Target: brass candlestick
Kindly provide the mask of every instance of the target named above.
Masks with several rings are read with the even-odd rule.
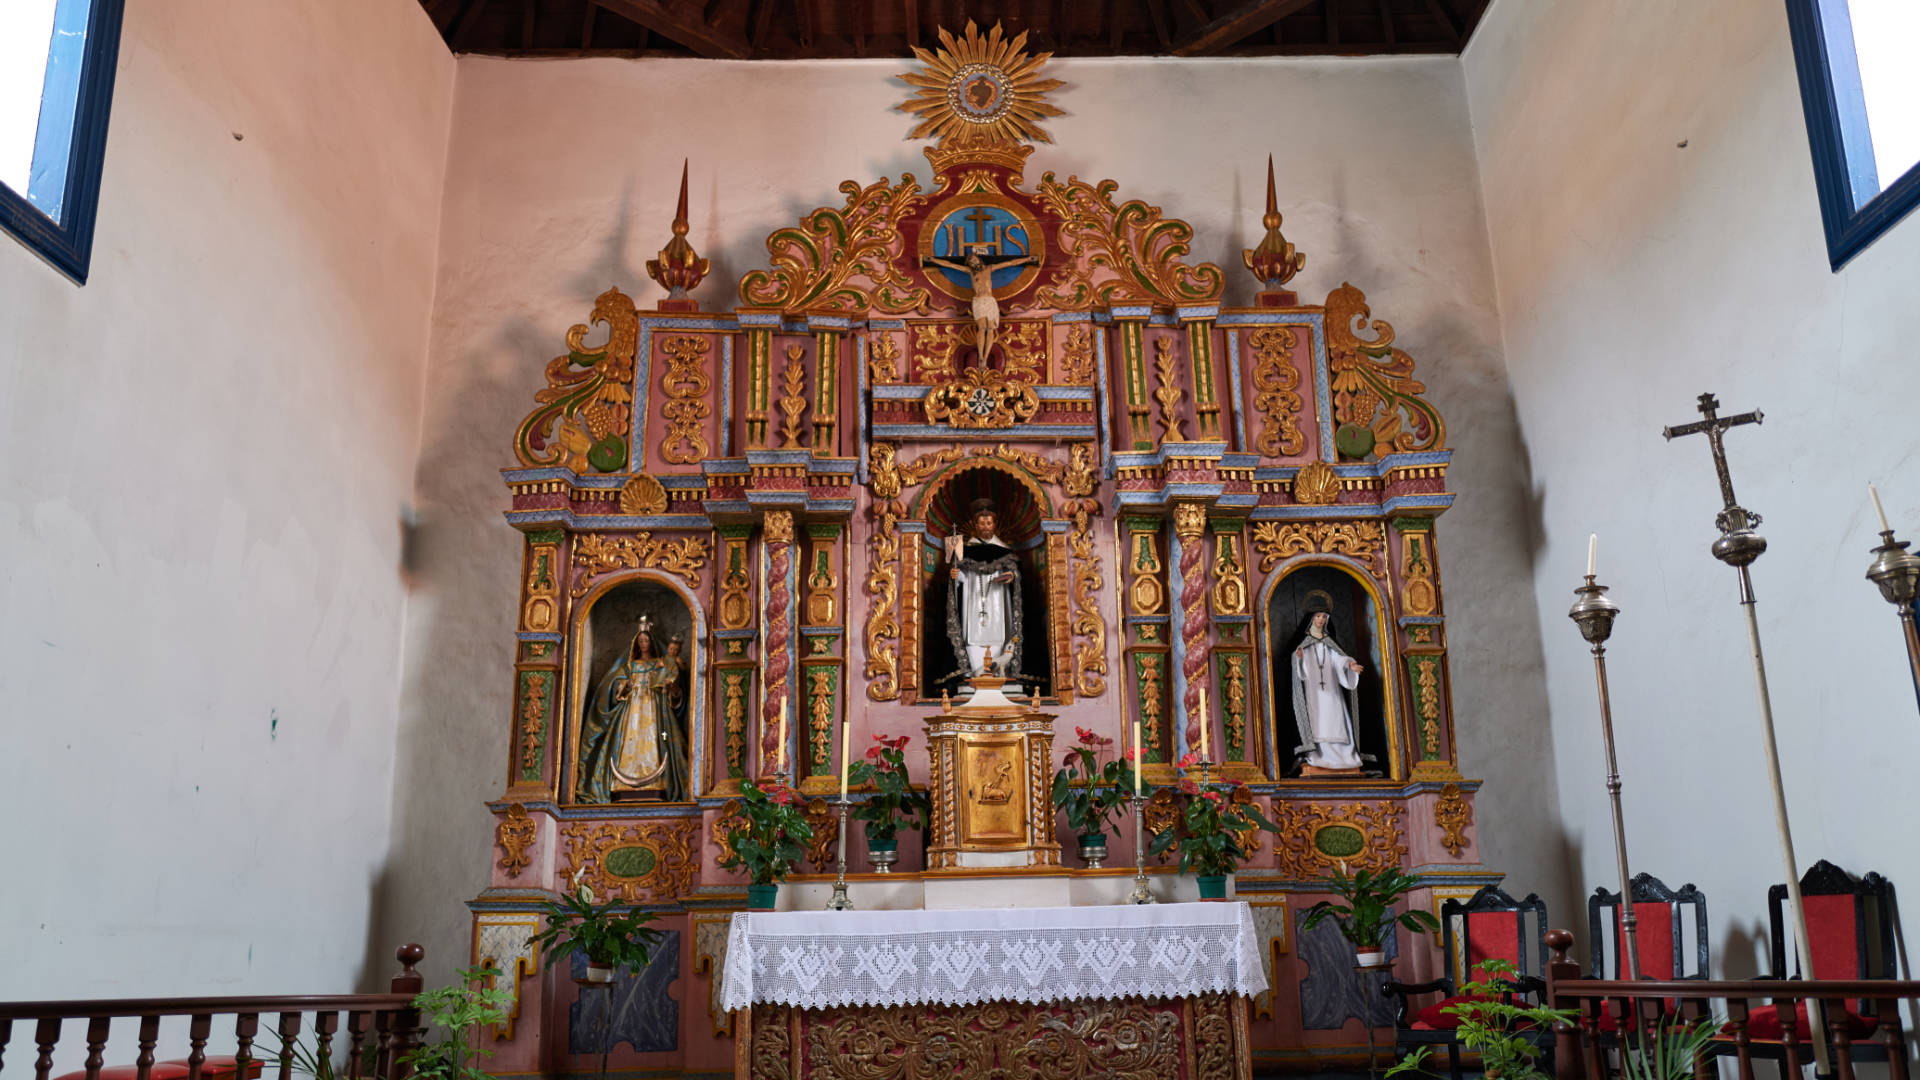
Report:
[[[1909,542],[1896,540],[1893,531],[1889,528],[1880,531],[1881,545],[1873,550],[1876,557],[1867,570],[1866,577],[1877,585],[1886,601],[1894,605],[1901,623],[1916,694],[1916,702],[1920,705],[1920,628],[1916,628],[1915,598],[1920,589],[1920,557],[1908,552]]]
[[[834,807],[838,826],[837,878],[832,895],[826,906],[827,910],[846,911],[854,908],[849,896],[846,878],[847,859],[846,854],[850,803],[844,795]]]
[[[1621,884],[1621,928],[1628,980],[1639,980],[1640,970],[1637,944],[1637,918],[1633,904],[1621,796],[1621,789],[1610,710],[1610,697],[1605,660],[1605,643],[1609,638],[1620,607],[1606,596],[1606,587],[1597,585],[1595,575],[1589,573],[1583,586],[1576,589],[1576,599],[1569,612],[1586,641],[1592,646],[1607,772],[1606,784],[1611,804],[1618,871]]]
[[[1138,905],[1157,902],[1150,892],[1148,879],[1144,869],[1145,840],[1144,807],[1148,801],[1146,796],[1137,794],[1130,799],[1133,810],[1135,830],[1136,875],[1133,888],[1125,902]]]

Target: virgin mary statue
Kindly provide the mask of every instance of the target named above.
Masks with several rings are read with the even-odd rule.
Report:
[[[588,704],[581,731],[581,766],[575,799],[584,803],[611,803],[615,791],[655,794],[667,801],[684,801],[688,795],[685,738],[676,704],[685,705],[678,688],[681,665],[676,649],[663,657],[655,646],[650,619],[643,616],[626,656],[616,661],[598,684]]]
[[[1358,686],[1363,668],[1336,642],[1330,613],[1324,609],[1310,611],[1292,653],[1293,703],[1301,743],[1295,750],[1305,765],[1327,771],[1358,771],[1365,760],[1359,751],[1354,720],[1358,712]]]

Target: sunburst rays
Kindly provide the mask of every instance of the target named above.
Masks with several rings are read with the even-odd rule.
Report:
[[[924,70],[900,76],[917,90],[898,108],[921,117],[909,138],[937,137],[941,141],[978,138],[991,142],[1052,142],[1051,138],[1038,124],[1039,119],[1062,115],[1061,110],[1045,102],[1042,95],[1063,85],[1059,80],[1037,77],[1052,53],[1026,54],[1026,32],[1006,40],[999,22],[983,37],[971,19],[958,38],[943,28],[937,32],[942,46],[935,51],[913,48]]]

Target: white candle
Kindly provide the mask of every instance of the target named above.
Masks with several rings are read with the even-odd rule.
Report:
[[[1139,797],[1142,792],[1142,776],[1144,765],[1143,722],[1137,717],[1134,726],[1135,752],[1133,775],[1135,798]]]
[[[1868,489],[1881,525],[1881,532],[1892,532],[1875,486],[1869,481]]]
[[[1597,544],[1597,534],[1590,534],[1587,570],[1587,577],[1593,577],[1596,573],[1595,565]]]
[[[786,696],[782,694],[778,728],[778,770],[784,778],[788,764],[788,702]]]
[[[843,718],[842,760],[840,774],[840,793],[842,801],[846,801],[848,794],[848,783],[850,759],[850,715]]]
[[[1211,761],[1210,752],[1210,718],[1207,706],[1207,689],[1203,684],[1199,689],[1198,707],[1200,726],[1200,740],[1201,760],[1206,761]]]

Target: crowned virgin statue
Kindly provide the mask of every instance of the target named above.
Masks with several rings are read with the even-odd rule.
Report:
[[[682,663],[676,646],[662,656],[654,643],[651,619],[643,616],[627,653],[601,679],[588,703],[581,730],[581,767],[575,798],[584,803],[610,803],[618,791],[682,802],[688,797],[687,762],[681,712],[686,702],[680,681]]]
[[[1328,771],[1358,771],[1366,760],[1359,752],[1355,724],[1358,708],[1358,688],[1363,667],[1336,642],[1331,614],[1323,609],[1310,612],[1292,652],[1293,704],[1301,744],[1295,750],[1305,766]]]
[[[948,563],[947,630],[959,664],[958,670],[970,676],[985,673],[1019,676],[1018,643],[1021,639],[1022,601],[1018,555],[997,536],[997,519],[992,500],[978,498],[970,506],[970,518],[963,534],[946,537],[944,555]]]

